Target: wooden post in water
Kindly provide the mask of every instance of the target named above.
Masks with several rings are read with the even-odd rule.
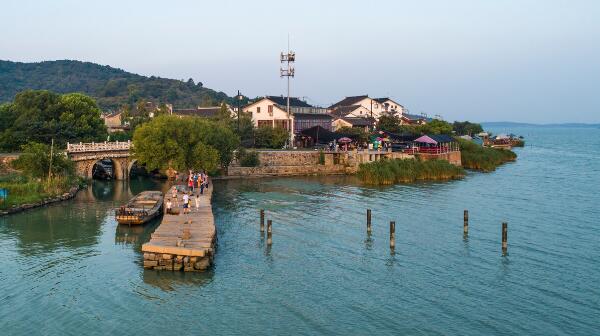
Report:
[[[506,253],[507,249],[507,224],[508,223],[504,222],[502,224],[502,247],[503,253]]]
[[[390,221],[390,248],[393,249],[395,248],[395,221]]]
[[[260,212],[260,232],[263,233],[264,233],[264,220],[265,218],[264,213],[264,209],[261,209]]]
[[[467,235],[468,233],[468,223],[469,219],[468,210],[464,210],[464,220],[463,231],[464,235]]]
[[[371,225],[371,209],[367,209],[367,233],[370,234],[372,230]]]
[[[267,244],[270,245],[272,244],[272,220],[268,220],[267,223]]]

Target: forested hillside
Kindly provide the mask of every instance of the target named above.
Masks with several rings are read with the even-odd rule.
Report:
[[[68,60],[50,61],[35,63],[23,63],[0,60],[0,103],[12,101],[18,92],[29,89],[43,89],[61,93],[81,92],[95,98],[100,108],[104,110],[113,110],[124,104],[133,104],[141,100],[145,100],[173,104],[175,108],[192,107],[197,105],[206,106],[214,106],[230,98],[224,93],[204,88],[201,82],[196,84],[191,80],[185,81],[155,77],[146,77],[108,66],[104,66],[93,63]]]

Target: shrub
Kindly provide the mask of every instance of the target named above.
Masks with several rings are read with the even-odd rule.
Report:
[[[289,138],[289,132],[283,128],[277,127],[273,128],[269,127],[260,127],[255,130],[255,147],[259,148],[263,148],[282,149]]]
[[[259,159],[258,152],[254,151],[248,151],[244,148],[243,147],[238,150],[237,154],[237,158],[241,167],[256,167],[260,165],[260,161]]]
[[[387,185],[397,183],[407,183],[419,180],[444,180],[457,179],[463,177],[465,173],[463,169],[448,162],[443,160],[434,160],[422,161],[414,159],[401,159],[387,160],[383,160],[359,165],[358,177],[365,183],[373,185]]]
[[[517,155],[511,150],[483,147],[467,140],[462,139],[458,139],[461,149],[461,159],[463,167],[469,169],[480,170],[486,172],[494,171],[498,166],[504,163],[516,160]]]
[[[324,165],[325,163],[325,155],[323,150],[320,150],[319,153],[319,163],[320,165]]]

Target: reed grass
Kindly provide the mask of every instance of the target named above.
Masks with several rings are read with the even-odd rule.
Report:
[[[70,188],[76,185],[80,182],[78,178],[74,177],[65,177],[59,176],[55,177],[50,180],[42,180],[30,179],[18,174],[13,174],[0,177],[0,189],[8,189],[8,198],[5,200],[0,200],[0,209],[6,209],[16,205],[29,204],[39,202],[46,198],[56,197],[69,191]]]
[[[478,170],[486,172],[490,172],[495,170],[500,165],[507,162],[515,161],[517,157],[516,153],[510,150],[504,149],[484,147],[481,146],[469,141],[460,139],[461,155],[462,167],[469,169]]]
[[[422,161],[415,159],[403,159],[385,160],[361,164],[359,167],[358,176],[364,183],[372,185],[388,185],[396,183],[411,183],[420,180],[449,180],[462,178],[465,174],[464,170],[460,167],[453,165],[446,161],[442,160],[434,160]]]

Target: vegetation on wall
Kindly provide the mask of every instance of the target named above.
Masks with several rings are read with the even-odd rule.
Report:
[[[13,102],[0,106],[0,151],[18,151],[22,145],[32,141],[49,144],[53,138],[57,147],[63,147],[68,142],[86,142],[106,140],[107,132],[103,121],[100,117],[100,111],[93,99],[82,94],[74,93],[61,95],[48,91],[35,91],[29,90],[17,94]]]
[[[358,176],[364,183],[372,185],[387,185],[397,183],[408,183],[420,180],[446,180],[462,178],[465,173],[463,168],[451,164],[444,160],[431,160],[423,161],[415,159],[395,159],[391,160],[383,159],[383,160],[360,164],[358,172]]]
[[[152,76],[148,77],[130,73],[120,69],[86,62],[66,60],[26,63],[6,61],[0,61],[0,103],[11,101],[19,91],[31,89],[38,89],[49,90],[62,93],[80,92],[95,98],[99,106],[104,110],[116,110],[125,104],[133,106],[139,101],[154,101],[170,103],[177,107],[212,106],[231,99],[224,93],[205,88],[201,82],[195,83],[192,79],[184,80],[169,79]]]
[[[240,165],[240,166],[245,167],[256,167],[260,165],[260,160],[257,152],[253,150],[249,151],[242,147],[237,151],[237,158]]]

